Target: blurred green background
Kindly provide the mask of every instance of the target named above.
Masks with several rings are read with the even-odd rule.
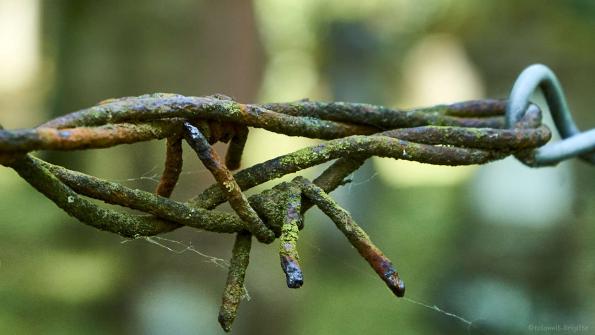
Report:
[[[595,126],[595,42],[595,2],[587,0],[560,1],[382,0],[262,0],[244,1],[0,0],[0,122],[7,128],[31,127],[53,117],[86,107],[106,98],[157,92],[173,92],[188,95],[227,94],[242,102],[290,101],[303,98],[365,102],[400,107],[422,106],[484,97],[505,98],[516,76],[527,65],[538,62],[549,65],[560,77],[577,122],[583,129]],[[595,168],[574,160],[552,168],[529,170],[513,159],[478,167],[442,168],[373,158],[352,176],[354,182],[332,193],[394,262],[407,283],[407,297],[464,318],[467,322],[409,301],[396,299],[332,224],[316,210],[310,211],[299,244],[306,284],[299,290],[286,289],[275,245],[254,247],[246,284],[251,299],[242,303],[233,334],[520,334],[553,331],[557,333],[595,333]],[[143,239],[132,241],[79,224],[30,187],[11,170],[0,168],[0,334],[221,334],[216,318],[226,274],[215,258],[229,259],[233,237],[182,228],[154,241],[174,252]],[[45,159],[132,187],[153,190],[163,165],[164,142],[153,142],[85,152],[39,153]],[[252,130],[243,163],[244,167],[315,142]],[[186,150],[184,172],[173,198],[185,200],[212,183],[212,178],[190,151]],[[321,169],[312,169],[306,175],[315,176]]]

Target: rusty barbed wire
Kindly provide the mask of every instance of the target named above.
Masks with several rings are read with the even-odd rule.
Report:
[[[258,105],[237,103],[227,96],[190,97],[162,93],[106,100],[95,106],[51,120],[35,128],[16,130],[0,130],[0,164],[12,168],[32,186],[69,214],[85,224],[129,238],[136,238],[164,233],[185,226],[218,233],[236,233],[236,239],[219,318],[223,329],[230,330],[241,299],[252,235],[265,244],[280,238],[279,258],[289,288],[300,288],[304,282],[297,249],[299,231],[304,227],[303,214],[313,205],[318,206],[335,224],[395,295],[402,297],[406,287],[393,264],[354,221],[349,214],[327,195],[336,188],[370,156],[380,156],[440,165],[459,165],[482,164],[513,155],[529,166],[553,164],[579,154],[588,162],[595,163],[595,130],[580,133],[571,118],[558,81],[550,70],[541,65],[533,65],[523,72],[515,84],[509,100],[478,100],[404,111],[360,103],[302,101]],[[167,138],[164,170],[155,193],[128,188],[122,185],[61,167],[31,156],[30,152],[40,150],[71,150],[103,148],[144,141]],[[327,141],[266,161],[232,174],[229,170],[238,168],[249,127],[261,128],[287,135],[322,139]],[[185,203],[169,199],[182,170],[182,142],[184,138],[218,182]],[[312,182],[300,177],[247,198],[243,192],[262,183],[332,160],[336,161]],[[551,138],[550,130],[541,123],[541,110],[528,99],[537,87],[542,89],[564,141],[544,146]],[[84,197],[141,211],[142,215],[127,214],[95,205]],[[217,141],[229,143],[225,164],[210,146]],[[216,207],[228,200],[236,214],[218,211]]]

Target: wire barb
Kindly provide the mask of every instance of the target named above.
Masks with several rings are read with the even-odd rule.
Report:
[[[242,192],[238,184],[231,173],[225,166],[218,155],[210,145],[199,129],[188,122],[184,122],[184,126],[186,129],[185,138],[197,154],[199,158],[211,173],[220,185],[220,189],[224,192],[230,204],[240,218],[248,224],[250,232],[254,234],[260,242],[267,243],[271,243],[275,238],[274,233],[267,227],[264,224],[258,215],[250,205],[246,197]]]
[[[237,234],[233,248],[229,268],[227,282],[224,291],[218,317],[218,320],[223,329],[227,332],[231,331],[232,324],[236,317],[239,306],[244,290],[244,281],[246,272],[249,262],[249,257],[251,246],[251,234],[245,232]]]
[[[293,185],[288,185],[287,198],[285,202],[285,207],[281,231],[279,251],[281,266],[286,276],[286,280],[288,288],[300,288],[303,284],[303,273],[299,261],[299,255],[297,249],[297,243],[299,232],[299,222],[302,222],[301,209],[301,190]]]
[[[179,134],[167,138],[166,147],[166,152],[165,167],[155,192],[158,195],[165,197],[170,197],[176,185],[182,170],[183,161],[182,138]]]
[[[362,228],[356,223],[348,212],[342,208],[333,200],[319,187],[302,177],[295,177],[294,182],[301,186],[303,194],[316,204],[336,225],[354,247],[376,272],[394,294],[398,297],[403,297],[405,293],[405,285],[392,263],[372,241]]]
[[[242,154],[246,143],[249,131],[247,127],[240,127],[231,138],[225,159],[225,165],[231,170],[235,170],[239,168],[241,163]]]
[[[236,234],[227,282],[218,319],[225,331],[231,330],[244,289],[244,281],[253,234],[260,242],[271,243],[277,236],[280,240],[279,258],[289,288],[299,288],[304,283],[297,247],[299,230],[304,228],[303,214],[314,205],[318,206],[336,225],[396,296],[403,297],[405,285],[389,259],[376,247],[362,228],[327,194],[340,186],[372,155],[439,165],[461,165],[482,164],[512,156],[531,166],[549,165],[577,155],[588,162],[595,163],[595,128],[581,133],[572,120],[559,83],[553,72],[543,65],[533,65],[524,71],[514,85],[509,100],[477,100],[410,110],[400,110],[360,103],[301,101],[260,105],[239,103],[226,96],[191,97],[160,93],[109,100],[92,107],[54,119],[32,129],[6,130],[0,126],[0,164],[14,169],[19,175],[63,210],[84,224],[130,238],[149,237],[185,226],[212,232]],[[144,141],[167,138],[164,172],[154,193],[138,190],[48,163],[32,156],[30,152],[38,150],[73,150],[103,148]],[[261,128],[290,136],[303,136],[327,141],[265,161],[233,174],[229,171],[239,167],[249,127]],[[182,169],[182,138],[187,141],[217,182],[184,204],[170,199]],[[268,181],[334,160],[332,164],[312,182],[299,177],[246,198],[243,192]],[[541,109],[528,101],[537,87],[543,90],[557,127],[564,140],[548,144],[552,133],[541,121]],[[141,215],[123,213],[96,205],[85,197],[140,211]],[[229,143],[224,163],[211,145],[218,141]],[[217,211],[216,206],[228,201],[236,214]]]

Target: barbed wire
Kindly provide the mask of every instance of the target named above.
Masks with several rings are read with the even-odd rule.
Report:
[[[580,132],[574,123],[555,75],[543,65],[532,65],[520,75],[508,100],[478,100],[411,110],[400,110],[360,103],[302,101],[258,105],[237,103],[227,96],[190,97],[162,93],[106,100],[95,106],[51,120],[35,128],[15,130],[0,130],[0,163],[13,169],[30,184],[69,214],[85,224],[130,238],[152,236],[186,226],[218,233],[237,233],[219,317],[220,324],[227,331],[231,330],[243,292],[243,285],[253,234],[260,242],[270,243],[278,237],[281,267],[285,273],[288,287],[297,288],[304,284],[297,249],[298,232],[304,227],[303,214],[313,205],[317,205],[335,224],[395,295],[402,297],[406,287],[392,263],[345,210],[327,195],[340,185],[372,155],[439,165],[459,165],[482,164],[513,155],[529,166],[549,165],[579,155],[588,163],[595,163],[595,130]],[[49,163],[31,155],[31,151],[93,149],[165,138],[167,147],[164,170],[154,193],[131,188]],[[316,138],[328,141],[266,161],[232,174],[229,170],[238,168],[248,133],[248,127],[261,128],[286,135]],[[169,199],[182,170],[182,140],[187,142],[218,182],[184,203]],[[301,177],[248,197],[242,192],[270,180],[333,160],[333,164],[311,182]],[[541,121],[543,112],[529,100],[537,87],[542,89],[558,130],[565,140],[550,144],[551,132]],[[141,211],[143,215],[126,214],[96,205],[85,198],[90,198]],[[210,146],[217,141],[230,143],[224,162]],[[219,211],[214,208],[226,201],[230,203],[236,214]]]

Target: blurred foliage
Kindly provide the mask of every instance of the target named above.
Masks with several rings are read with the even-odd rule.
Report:
[[[595,3],[587,0],[561,1],[348,0],[154,1],[26,0],[41,12],[37,37],[42,42],[37,75],[27,86],[0,91],[0,121],[7,127],[28,127],[45,119],[91,105],[106,98],[162,91],[193,95],[224,93],[242,101],[286,101],[304,98],[369,102],[388,105],[433,104],[432,96],[455,100],[466,99],[468,93],[448,89],[465,86],[489,97],[505,97],[521,68],[538,61],[551,67],[560,76],[579,127],[595,126],[593,79],[595,71]],[[375,169],[376,162],[369,162],[353,176],[353,183],[333,194],[395,262],[408,285],[408,296],[473,321],[472,327],[452,317],[393,297],[329,222],[315,210],[309,214],[299,243],[306,283],[299,291],[286,289],[275,246],[255,246],[246,282],[252,300],[242,303],[234,334],[389,334],[528,333],[531,326],[584,325],[593,330],[595,267],[593,263],[595,237],[595,180],[592,167],[579,162],[563,163],[557,170],[569,172],[540,192],[555,203],[569,203],[565,216],[542,226],[527,226],[516,222],[494,223],[483,214],[478,203],[492,205],[490,186],[473,189],[490,170],[471,170],[454,182],[385,183],[394,176]],[[208,258],[192,252],[178,254],[142,240],[123,243],[121,238],[83,226],[67,216],[7,169],[0,169],[0,334],[106,334],[221,333],[215,319],[226,273]],[[164,144],[158,142],[89,152],[46,155],[50,160],[134,187],[151,190],[162,167]],[[231,237],[183,229],[167,235],[211,256],[228,259],[232,243]],[[309,143],[299,139],[281,139],[263,131],[252,131],[245,162],[254,162]],[[191,152],[186,152],[183,178],[173,198],[187,199],[213,181]],[[504,167],[489,182],[503,184],[515,172]],[[433,170],[427,180],[449,180],[450,172]],[[443,60],[455,58],[458,71],[439,77],[450,65]],[[407,167],[395,164],[387,170],[407,177]],[[10,35],[26,43],[17,22]],[[413,97],[412,88],[432,93],[426,98]],[[447,64],[433,67],[428,80],[420,80],[431,64]],[[419,80],[427,85],[442,82],[443,87],[416,86]],[[532,204],[526,210],[539,212],[539,205]],[[510,197],[519,192],[512,183]],[[501,168],[496,163],[485,168]]]

